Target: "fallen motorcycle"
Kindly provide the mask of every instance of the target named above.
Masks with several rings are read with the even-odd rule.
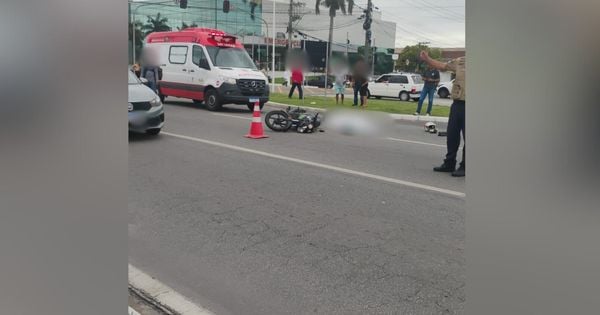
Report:
[[[285,110],[276,110],[268,112],[265,117],[265,123],[271,130],[279,132],[286,132],[291,129],[295,130],[299,133],[311,133],[317,130],[321,124],[321,118],[318,113],[310,113],[299,107],[295,108],[289,107]]]

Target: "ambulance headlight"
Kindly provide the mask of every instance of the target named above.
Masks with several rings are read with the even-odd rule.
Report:
[[[156,96],[155,98],[150,101],[150,103],[152,107],[156,107],[161,105],[161,102],[159,96]]]
[[[223,83],[236,84],[236,79],[231,77],[223,77],[225,76],[221,77],[221,80]]]

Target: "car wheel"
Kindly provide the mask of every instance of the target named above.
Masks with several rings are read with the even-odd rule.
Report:
[[[151,135],[158,135],[160,133],[161,129],[162,128],[157,128],[155,129],[150,129],[146,131],[146,134]]]
[[[221,101],[218,94],[216,90],[212,89],[210,89],[205,92],[204,98],[204,102],[207,109],[211,111],[217,111],[221,109],[222,107]]]
[[[438,91],[438,96],[441,98],[447,98],[449,96],[449,92],[448,89],[444,88],[443,88]]]
[[[407,92],[403,91],[404,92],[400,92],[399,97],[401,101],[409,101],[410,97],[410,96]]]
[[[248,109],[252,112],[254,111],[254,104],[252,103],[248,103],[247,105]],[[265,103],[260,102],[262,103],[259,104],[260,109],[262,110],[265,104]]]

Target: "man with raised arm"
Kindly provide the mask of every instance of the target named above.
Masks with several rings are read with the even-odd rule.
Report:
[[[465,148],[463,145],[463,154],[462,161],[458,169],[456,169],[456,157],[460,144],[461,132],[464,142],[465,136],[465,102],[466,88],[465,71],[466,57],[461,57],[446,63],[430,58],[426,51],[421,51],[420,58],[432,68],[442,71],[450,71],[455,73],[456,77],[452,88],[451,95],[453,102],[451,106],[447,130],[447,153],[442,165],[434,168],[435,172],[450,172],[455,177],[461,177],[465,176]]]

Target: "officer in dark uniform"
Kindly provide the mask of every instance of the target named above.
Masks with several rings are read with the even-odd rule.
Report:
[[[461,132],[464,141],[465,137],[465,104],[466,88],[465,71],[466,57],[462,57],[452,60],[448,63],[444,63],[433,59],[428,56],[427,52],[421,50],[420,58],[431,67],[443,71],[450,71],[455,73],[455,79],[452,89],[451,96],[453,100],[451,107],[447,130],[447,153],[442,165],[433,169],[437,172],[451,172],[452,176],[459,177],[465,176],[465,148],[463,145],[463,154],[462,161],[458,169],[456,169],[456,157],[460,144]]]

